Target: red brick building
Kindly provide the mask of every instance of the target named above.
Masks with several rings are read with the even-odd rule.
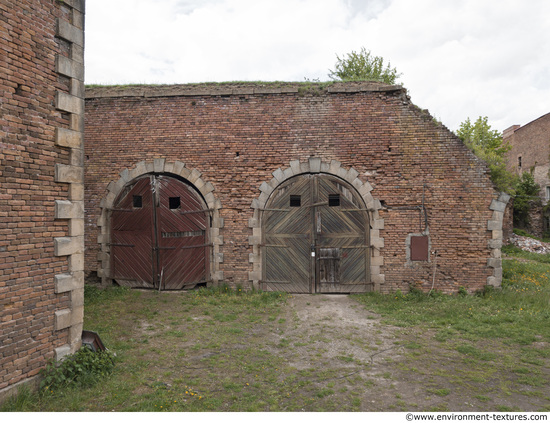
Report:
[[[507,154],[507,167],[509,171],[518,174],[528,171],[532,173],[536,183],[540,185],[541,189],[539,194],[544,206],[550,199],[550,112],[523,126],[517,125],[512,126],[503,132],[503,136],[504,142],[508,143],[512,148]],[[544,232],[548,231],[550,227],[548,221],[548,217],[544,219],[542,208],[539,202],[533,201],[533,209],[530,214],[529,231],[534,235],[542,237]]]
[[[83,318],[84,256],[83,112],[84,108],[84,0],[0,0],[0,401],[22,384],[32,380],[50,359],[59,359],[80,347]]]
[[[403,87],[369,83],[300,84],[296,83],[253,83],[139,87],[100,87],[86,91],[86,272],[96,272],[105,284],[113,280],[124,285],[178,290],[199,283],[229,285],[295,292],[348,292],[409,290],[412,286],[452,293],[462,286],[471,291],[501,283],[502,217],[509,196],[495,192],[485,166],[452,133],[410,102]],[[201,272],[178,286],[168,275],[192,271],[172,267],[176,261]]]

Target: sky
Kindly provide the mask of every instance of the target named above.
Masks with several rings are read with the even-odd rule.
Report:
[[[160,84],[241,81],[327,81],[337,59],[353,51],[359,52],[363,47],[375,56],[380,56],[401,74],[398,82],[407,89],[413,103],[422,109],[426,109],[452,131],[456,131],[465,120],[486,116],[492,128],[501,131],[515,124],[524,125],[550,112],[550,1],[545,0],[86,0],[86,84]]]

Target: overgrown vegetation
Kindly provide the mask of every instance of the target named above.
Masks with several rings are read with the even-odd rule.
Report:
[[[334,70],[329,70],[329,77],[334,80],[349,81],[370,81],[383,82],[391,85],[395,84],[401,75],[395,68],[392,68],[390,62],[385,65],[383,57],[375,56],[368,52],[363,46],[359,52],[353,51],[342,57],[337,56],[337,60]]]
[[[503,142],[502,134],[496,130],[493,130],[489,124],[487,117],[479,117],[473,124],[468,117],[461,125],[456,134],[475,155],[485,161],[489,167],[491,179],[496,186],[498,190],[506,192],[510,194],[514,194],[517,181],[514,175],[507,171],[506,166],[506,154],[512,147]]]
[[[535,182],[532,171],[525,171],[518,175],[512,173],[507,170],[506,159],[506,153],[511,149],[510,145],[504,142],[501,133],[491,128],[486,117],[479,117],[473,124],[469,118],[461,124],[456,134],[475,155],[485,161],[489,167],[491,179],[498,190],[510,194],[513,198],[513,216],[514,226],[523,229],[529,228],[529,212],[533,203],[539,201],[540,186]]]
[[[46,394],[50,394],[71,387],[87,387],[92,386],[105,377],[112,373],[115,365],[115,357],[109,350],[93,352],[89,347],[83,346],[80,350],[64,359],[61,363],[51,362],[43,369],[41,373],[42,379],[40,383],[40,392]]]
[[[514,199],[513,219],[514,227],[524,229],[529,227],[529,213],[532,203],[541,201],[538,195],[541,187],[535,181],[531,172],[523,172],[516,182],[515,191],[516,193]]]

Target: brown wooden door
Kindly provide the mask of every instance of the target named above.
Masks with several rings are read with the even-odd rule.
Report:
[[[207,243],[208,212],[202,199],[191,186],[182,181],[164,175],[148,175],[127,188],[117,201],[111,217],[111,236],[112,276],[119,284],[131,287],[158,288],[174,290],[191,287],[201,282],[206,282],[209,268],[209,251]]]
[[[270,291],[280,291],[300,293],[311,292],[311,260],[310,256],[312,241],[312,228],[311,224],[312,202],[311,177],[307,176],[293,178],[278,188],[269,201],[263,216],[264,251],[263,258],[264,275],[262,289]]]
[[[315,240],[317,260],[316,292],[327,293],[342,293],[365,292],[370,288],[369,273],[369,224],[368,215],[362,200],[355,190],[339,179],[327,175],[317,178],[316,193],[317,198],[315,230]]]
[[[363,201],[351,186],[338,178],[327,175],[317,174],[315,175],[300,175],[285,182],[273,193],[266,206],[263,216],[263,272],[262,289],[266,290],[299,293],[339,293],[364,292],[370,290],[369,265],[369,219]]]

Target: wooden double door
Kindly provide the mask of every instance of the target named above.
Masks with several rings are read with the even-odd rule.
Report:
[[[352,186],[339,178],[324,174],[303,174],[290,179],[282,184],[271,194],[262,215],[262,289],[269,291],[282,291],[294,293],[343,293],[366,292],[372,290],[370,279],[369,218],[363,200]]]
[[[119,196],[111,213],[111,276],[121,286],[175,290],[193,287],[198,283],[207,282],[209,274],[209,249],[207,229],[209,225],[209,213],[201,197],[192,186],[181,180],[163,175],[146,175],[125,188]]]

